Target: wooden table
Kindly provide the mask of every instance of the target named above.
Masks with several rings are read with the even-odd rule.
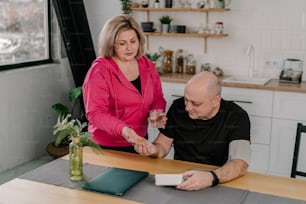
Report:
[[[107,195],[79,190],[71,189],[32,181],[16,178],[0,186],[0,204],[15,204],[20,203],[25,204],[46,203],[44,204],[65,203],[101,203],[132,204],[139,203]],[[155,159],[144,157],[134,154],[127,153],[108,150],[104,150],[102,154],[97,154],[89,148],[85,147],[84,150],[84,161],[92,164],[132,169],[137,170],[147,171],[152,174],[161,173],[180,173],[192,168],[213,169],[216,167],[207,165],[181,161],[164,159],[161,158]],[[229,187],[244,189],[256,192],[291,198],[295,199],[306,200],[306,180],[289,178],[250,172],[244,176],[228,183],[222,185]],[[69,159],[66,155],[63,159]]]

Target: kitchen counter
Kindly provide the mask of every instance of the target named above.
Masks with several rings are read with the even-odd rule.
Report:
[[[306,81],[304,81],[300,84],[282,83],[280,83],[278,79],[271,79],[267,84],[263,85],[258,85],[243,83],[233,83],[225,82],[224,81],[223,86],[227,87],[244,88],[256,89],[267,90],[279,91],[292,92],[306,93]],[[166,74],[162,74],[160,77],[162,82],[182,83],[186,83],[193,75],[189,74],[168,73],[167,73]],[[219,77],[221,81],[230,76],[221,76],[223,77]]]

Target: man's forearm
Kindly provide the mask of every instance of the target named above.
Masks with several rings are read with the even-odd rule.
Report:
[[[245,161],[237,159],[236,159],[228,162],[221,167],[215,170],[216,173],[219,179],[220,184],[221,183],[224,183],[232,180],[241,176],[245,175],[247,171],[248,165]]]
[[[155,145],[156,149],[156,153],[154,153],[154,156],[159,157],[165,157],[168,153],[170,151],[167,152],[165,147],[161,144],[157,143],[152,143]]]

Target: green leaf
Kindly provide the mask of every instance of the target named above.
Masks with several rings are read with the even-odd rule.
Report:
[[[62,130],[58,135],[54,143],[54,144],[57,148],[65,138],[70,135],[71,131],[67,129],[66,130]]]
[[[80,136],[80,141],[83,146],[87,146],[91,147],[94,151],[98,153],[102,153],[102,149],[101,146],[96,143],[89,138],[88,135],[84,135]]]
[[[89,132],[85,131],[83,133],[83,128],[87,127],[87,123],[85,122],[81,123],[78,119],[71,119],[71,114],[67,114],[66,116],[60,116],[59,114],[58,118],[57,123],[54,125],[53,130],[54,135],[58,134],[56,139],[54,143],[55,146],[59,146],[66,137],[69,136],[73,138],[80,138],[81,144],[84,146],[89,146],[93,148],[97,153],[100,152],[101,154],[102,147],[90,139],[91,135],[93,135]]]
[[[57,104],[54,104],[51,106],[54,111],[60,115],[67,115],[69,111],[67,106],[64,105],[60,103],[55,103]]]
[[[130,14],[131,16],[132,12],[131,8],[132,4],[132,1],[130,0],[120,0],[121,4],[121,9],[123,14]]]
[[[172,20],[172,19],[169,15],[165,15],[163,16],[159,19],[162,24],[170,24]]]
[[[145,54],[147,58],[148,58],[153,61],[155,61],[160,57],[162,56],[156,52],[153,54],[153,55],[149,53],[147,53]]]
[[[82,92],[82,87],[80,86],[81,87],[77,87],[72,89],[68,92],[69,100],[72,101],[76,100],[77,98],[81,96]]]

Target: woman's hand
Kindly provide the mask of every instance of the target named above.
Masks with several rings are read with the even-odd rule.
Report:
[[[158,148],[155,145],[148,141],[147,141],[143,143],[136,143],[134,146],[135,151],[141,155],[144,156],[157,157],[158,152]]]
[[[132,129],[126,126],[122,130],[122,134],[125,139],[130,143],[133,145],[140,143],[145,143],[147,140],[142,137],[141,137]]]
[[[150,127],[157,128],[165,128],[166,123],[167,119],[166,114],[163,110],[159,109],[153,109],[155,110],[151,110],[149,114],[148,120],[150,125],[152,126]]]

